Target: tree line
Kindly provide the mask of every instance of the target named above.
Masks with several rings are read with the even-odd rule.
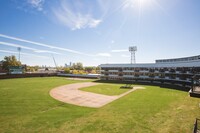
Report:
[[[99,73],[99,69],[101,69],[99,67],[91,66],[83,67],[83,64],[80,62],[76,62],[78,63],[73,63],[73,65],[68,67],[65,67],[64,69],[64,73],[69,74],[90,74],[88,73],[92,74],[96,74]]]
[[[91,66],[86,66],[85,68],[81,62],[76,62],[78,63],[73,63],[72,66],[63,67],[61,66],[56,68],[57,70],[58,71],[63,72],[67,74],[87,74],[92,73],[90,74],[95,74],[99,73],[99,67]],[[13,55],[11,56],[6,56],[5,55],[4,60],[1,61],[1,66],[0,66],[2,70],[8,71],[10,66],[22,66],[22,64],[21,62],[17,60],[17,58]],[[26,72],[34,72],[39,71],[37,70],[42,67],[38,66],[31,66],[23,65],[26,68],[24,68]]]

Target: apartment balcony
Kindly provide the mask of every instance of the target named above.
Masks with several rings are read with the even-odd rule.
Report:
[[[108,72],[118,72],[118,70],[108,70]]]
[[[165,79],[171,79],[169,77],[165,77]]]
[[[176,73],[176,71],[168,71],[171,73]]]
[[[170,80],[175,80],[177,78],[175,77],[170,77]]]
[[[149,78],[149,76],[139,76],[139,78]]]
[[[123,75],[123,77],[128,77],[133,78],[135,76],[133,75]]]
[[[134,72],[134,70],[123,70],[123,72]]]
[[[151,75],[150,74],[149,78],[155,78],[155,76]]]
[[[185,79],[188,81],[191,81],[191,79],[189,78]]]
[[[181,72],[180,71],[176,71],[176,74],[180,74]]]
[[[185,72],[188,74],[192,74],[192,72],[190,71]]]
[[[110,75],[108,76],[110,77],[118,77],[118,75],[112,75],[114,74]]]
[[[141,70],[138,72],[144,72],[145,73],[150,71],[147,70]]]

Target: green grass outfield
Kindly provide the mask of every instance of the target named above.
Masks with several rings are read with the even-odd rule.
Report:
[[[83,88],[79,89],[81,90],[90,92],[99,93],[97,94],[112,95],[110,96],[115,95],[119,95],[131,89],[124,88],[120,88],[120,87],[125,85],[123,84],[111,84],[105,83],[103,84],[102,84],[94,86]]]
[[[16,79],[0,80],[0,133],[33,133],[31,132],[40,133],[49,133],[53,132],[62,133],[79,133],[77,132],[86,133],[94,132],[97,133],[139,133],[148,132],[157,133],[155,132],[164,133],[185,133],[192,132],[193,124],[196,117],[200,117],[200,109],[199,107],[200,99],[193,98],[189,97],[187,92],[161,88],[152,86],[143,86],[147,89],[141,90],[137,90],[103,107],[98,109],[82,107],[66,104],[55,100],[49,96],[49,91],[53,88],[61,85],[79,82],[88,82],[84,81],[66,80],[66,78],[53,77],[51,78],[36,78]]]

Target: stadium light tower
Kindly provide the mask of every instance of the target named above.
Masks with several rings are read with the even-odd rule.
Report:
[[[131,46],[129,47],[129,51],[131,54],[131,64],[136,63],[135,54],[136,50],[137,52],[137,47],[135,46]]]
[[[19,53],[18,59],[20,62],[20,57],[21,47],[18,47],[17,49]]]

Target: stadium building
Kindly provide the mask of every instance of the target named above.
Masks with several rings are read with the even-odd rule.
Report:
[[[194,56],[182,58],[166,59],[164,59],[156,60],[155,63],[141,64],[102,64],[100,65],[101,71],[101,77],[100,75],[101,80],[113,80],[117,81],[138,82],[143,82],[167,84],[171,84],[181,86],[191,87],[192,79],[193,81],[193,76],[197,74],[200,74],[200,55],[196,56]]]

